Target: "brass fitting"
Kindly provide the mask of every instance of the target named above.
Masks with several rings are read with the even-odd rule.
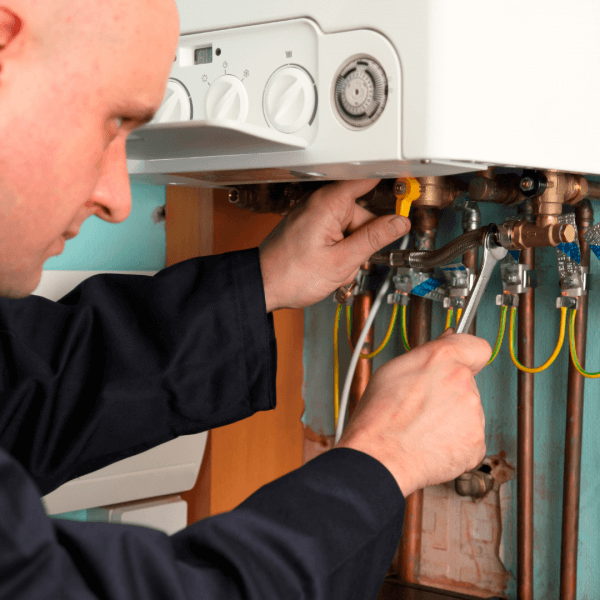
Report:
[[[494,477],[490,474],[476,470],[472,470],[460,475],[455,481],[455,489],[458,495],[463,496],[469,496],[473,498],[482,498],[494,487]]]
[[[431,250],[435,250],[435,242],[439,218],[439,210],[428,206],[417,206],[412,217],[412,226],[411,230],[415,240],[415,249],[420,251]]]
[[[420,196],[414,200],[414,206],[423,206],[435,208],[443,208],[452,204],[461,191],[455,178],[445,177],[427,176],[429,177],[421,177],[417,178],[420,186]]]
[[[472,200],[477,201],[488,201],[509,206],[522,202],[525,198],[519,186],[521,178],[515,174],[510,174],[498,175],[490,177],[492,173],[488,172],[484,174],[480,174],[472,179],[469,185],[469,195]]]
[[[533,211],[536,216],[536,224],[540,227],[546,227],[558,223],[558,218],[562,213],[562,208],[563,204],[574,204],[580,201],[588,195],[588,181],[582,176],[564,173],[560,173],[554,170],[548,170],[543,172],[546,179],[546,184],[544,192],[541,195],[532,197],[533,207]]]
[[[561,243],[569,243],[574,241],[575,237],[575,230],[573,226],[569,224],[554,223],[541,227],[536,223],[528,221],[514,221],[510,220],[499,226],[499,236],[501,245],[506,248],[512,250],[520,250],[528,248],[541,247],[557,246]]]
[[[564,174],[566,182],[567,191],[565,195],[565,203],[571,205],[577,204],[589,195],[589,184],[584,176],[572,174]]]

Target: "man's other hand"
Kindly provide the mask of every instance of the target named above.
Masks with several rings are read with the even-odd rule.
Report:
[[[260,245],[260,260],[268,312],[281,308],[301,308],[309,306],[324,299],[339,287],[350,283],[370,256],[404,235],[411,228],[407,218],[388,215],[378,218],[369,211],[356,204],[356,199],[373,189],[380,180],[360,180],[339,182],[327,185],[313,193],[305,204],[299,206],[288,214]]]
[[[386,363],[374,373],[338,445],[363,451],[377,459],[389,469],[405,496],[424,487],[449,481],[477,465],[485,456],[485,419],[474,376],[484,367],[491,355],[491,348],[487,342],[474,336],[447,332],[439,338]]]

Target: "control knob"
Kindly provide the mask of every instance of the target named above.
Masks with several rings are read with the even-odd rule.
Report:
[[[316,104],[316,88],[313,80],[306,70],[301,67],[293,65],[286,65],[273,73],[266,86],[264,96],[264,111],[268,124],[283,133],[294,133],[313,120]]]
[[[230,75],[223,75],[215,80],[210,87],[205,99],[205,114],[207,119],[225,119],[244,122],[247,118],[249,105],[247,91],[241,80],[234,76]]]
[[[177,122],[191,120],[193,111],[191,97],[186,87],[179,81],[172,78],[168,80],[166,91],[161,106],[152,119],[151,124]]]

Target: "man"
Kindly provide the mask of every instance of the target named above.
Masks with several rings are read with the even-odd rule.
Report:
[[[490,356],[488,344],[470,336],[447,335],[390,362],[376,372],[338,447],[260,490],[233,512],[200,522],[169,538],[162,533],[135,527],[47,520],[38,497],[68,480],[181,435],[221,425],[274,406],[275,345],[271,311],[281,307],[307,307],[353,279],[360,265],[373,253],[408,231],[407,221],[390,216],[377,219],[354,203],[377,182],[335,183],[315,193],[305,207],[290,214],[257,250],[187,261],[159,272],[155,277],[95,275],[56,304],[33,296],[45,259],[59,252],[92,213],[115,224],[126,218],[131,206],[125,159],[125,136],[148,119],[161,103],[178,36],[177,14],[172,0],[2,0],[0,12],[0,346],[0,598],[107,598],[114,599],[253,598],[373,598],[393,555],[402,527],[403,497],[424,486],[449,480],[477,464],[485,453],[483,414],[474,378]]]

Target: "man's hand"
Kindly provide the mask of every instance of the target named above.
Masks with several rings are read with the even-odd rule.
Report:
[[[357,274],[361,264],[365,263],[371,255],[405,234],[411,228],[407,218],[390,215],[377,218],[370,212],[356,204],[355,200],[372,189],[380,180],[340,181],[326,186],[313,193],[306,203],[296,208],[286,216],[260,246],[260,260],[268,312],[281,308],[302,308],[323,300],[340,286],[349,284]],[[345,233],[352,234],[345,238]]]
[[[338,445],[363,451],[377,459],[389,469],[405,497],[418,489],[448,481],[475,467],[485,456],[485,419],[474,377],[486,364],[491,354],[489,343],[474,336],[447,332],[437,340],[430,342],[384,364],[372,377]]]

